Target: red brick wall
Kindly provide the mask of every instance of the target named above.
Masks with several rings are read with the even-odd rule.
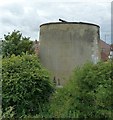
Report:
[[[100,39],[99,44],[101,52],[101,59],[104,61],[108,60],[108,58],[110,51],[110,45],[105,42],[101,40]]]
[[[39,55],[39,41],[35,40],[34,42],[34,46],[35,54],[38,55]]]

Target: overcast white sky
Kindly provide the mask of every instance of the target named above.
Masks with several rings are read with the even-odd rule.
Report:
[[[60,18],[63,19],[67,21],[74,22],[86,22],[98,24],[100,27],[101,35],[101,39],[106,39],[106,40],[109,44],[111,40],[111,1],[113,0],[0,0],[0,38],[3,38],[3,35],[13,31],[14,29],[16,30],[20,30],[23,34],[24,36],[31,37],[32,40],[39,39],[39,26],[44,23],[51,22],[58,22],[59,17]]]

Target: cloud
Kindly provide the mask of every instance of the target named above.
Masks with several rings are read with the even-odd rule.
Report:
[[[101,30],[102,36],[100,36],[104,39],[105,34],[106,34],[110,33],[110,29],[111,23],[110,25],[111,14],[110,9],[111,11],[110,4],[111,0],[98,0],[98,2],[89,2],[89,0],[80,0],[82,1],[76,0],[76,2],[73,2],[73,0],[68,1],[60,0],[61,1],[56,0],[56,2],[54,1],[46,0],[46,2],[42,2],[39,0],[32,0],[34,1],[28,0],[18,0],[20,1],[12,0],[5,0],[1,2],[1,0],[0,1],[0,27],[1,25],[0,34],[0,38],[3,37],[3,34],[7,34],[9,32],[14,31],[12,30],[16,29],[20,30],[23,34],[25,36],[30,36],[32,40],[37,39],[38,39],[39,35],[39,26],[44,23],[49,22],[58,22],[59,17],[68,21],[73,21],[77,22],[80,21],[85,22],[89,22],[97,24],[101,26]]]

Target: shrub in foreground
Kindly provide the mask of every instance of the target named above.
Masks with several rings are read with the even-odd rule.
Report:
[[[65,118],[91,118],[89,119],[95,118],[112,119],[113,117],[112,115],[113,111],[113,70],[111,62],[106,62],[104,63],[99,63],[95,65],[90,63],[85,65],[81,68],[77,68],[74,72],[74,73],[71,79],[68,84],[61,89],[57,91],[54,95],[51,100],[50,111],[52,117]]]
[[[3,80],[2,85],[2,99],[3,115],[6,115],[6,118],[8,115],[4,113],[8,113],[8,111],[6,111],[9,109],[9,113],[14,113],[14,116],[17,117],[21,117],[25,115],[34,115],[39,113],[41,108],[45,102],[47,102],[51,93],[53,90],[52,84],[51,84],[49,80],[50,80],[48,72],[42,67],[37,57],[33,55],[29,55],[17,56],[12,55],[10,58],[4,58],[2,64],[2,76]]]

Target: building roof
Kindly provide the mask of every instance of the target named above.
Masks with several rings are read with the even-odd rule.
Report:
[[[49,23],[45,23],[40,25],[40,27],[45,25],[58,24],[81,24],[92,25],[97,27],[101,27],[99,25],[91,23],[81,22],[51,22]]]

